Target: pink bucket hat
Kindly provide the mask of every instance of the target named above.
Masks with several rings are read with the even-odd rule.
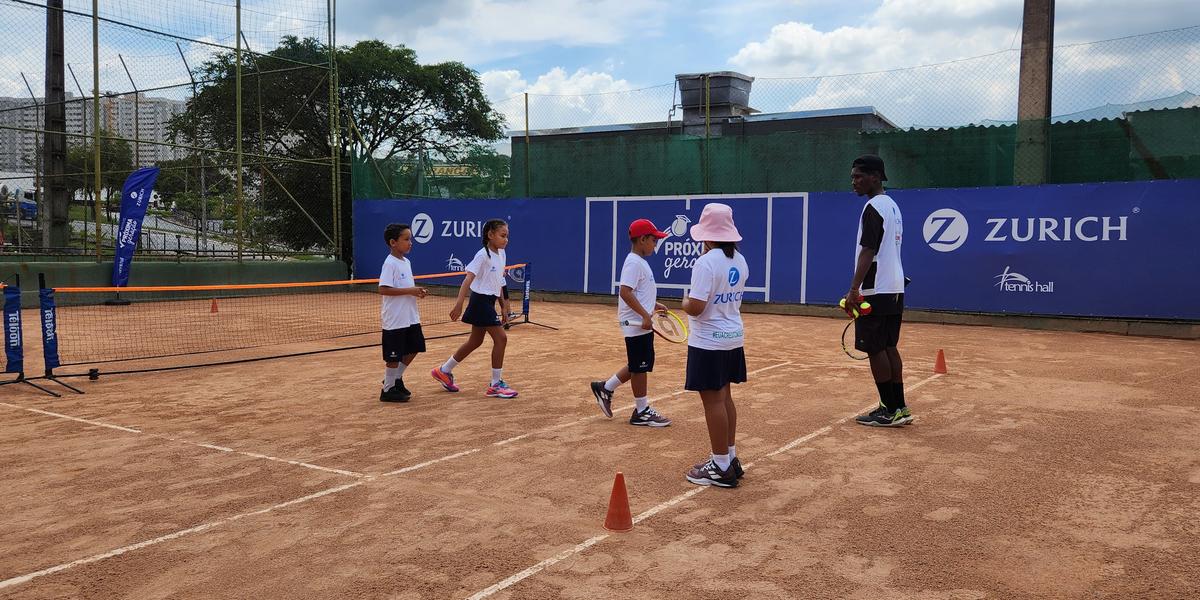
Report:
[[[711,203],[704,206],[699,222],[691,227],[690,234],[692,238],[697,241],[724,242],[737,242],[743,240],[733,221],[732,208],[726,204],[716,203]]]

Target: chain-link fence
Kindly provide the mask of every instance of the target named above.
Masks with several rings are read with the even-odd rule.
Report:
[[[266,0],[246,6],[236,0],[103,0],[0,0],[0,28],[6,41],[0,52],[0,233],[3,251],[30,254],[78,254],[104,259],[112,256],[123,181],[135,169],[154,166],[161,170],[137,251],[146,258],[191,259],[275,259],[291,256],[337,256],[342,252],[338,196],[336,110],[330,110],[336,78],[331,0]]]
[[[514,132],[496,151],[511,156],[510,171],[489,179],[475,165],[460,165],[460,172],[441,164],[371,165],[360,162],[355,169],[355,198],[409,195],[457,196],[480,195],[480,180],[513,196],[590,196],[846,190],[850,161],[860,153],[878,153],[888,162],[892,187],[923,188],[1200,177],[1200,26],[1125,38],[1055,47],[1049,121],[1017,124],[1021,52],[1017,47],[983,56],[928,66],[844,75],[794,78],[754,78],[748,100],[751,111],[720,105],[718,90],[710,89],[709,102],[688,108],[677,84],[585,95],[522,94],[494,103]],[[1029,125],[1040,134],[1039,164],[1032,167],[1017,159]],[[382,174],[393,178],[391,191],[379,184]],[[436,177],[437,169],[458,177]],[[454,185],[474,177],[475,185]]]

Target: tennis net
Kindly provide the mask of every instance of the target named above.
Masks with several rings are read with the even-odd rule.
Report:
[[[52,328],[50,337],[56,341],[59,366],[125,363],[115,369],[128,370],[130,361],[176,358],[172,361],[156,360],[161,369],[208,365],[378,345],[381,326],[378,279],[236,285],[128,287],[53,287],[41,309],[54,311],[51,319],[43,318],[43,329]],[[466,272],[415,275],[416,284],[430,293],[417,301],[427,339],[465,334],[468,330],[449,319],[455,298]],[[506,268],[512,296],[510,321],[528,320],[527,265],[521,264]]]

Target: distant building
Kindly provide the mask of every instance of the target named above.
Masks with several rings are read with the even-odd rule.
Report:
[[[187,109],[184,101],[130,94],[100,99],[101,128],[123,138],[143,140],[147,142],[169,142],[168,125],[170,119]],[[0,171],[31,172],[41,140],[38,133],[0,128]],[[37,98],[38,105],[33,107],[30,98],[12,97],[0,97],[0,125],[30,129],[44,129],[43,98]],[[93,130],[93,103],[91,98],[81,99],[67,92],[66,115],[66,132],[76,134],[91,134]],[[187,151],[160,144],[130,142],[131,149],[136,147],[135,166],[151,165],[159,161],[184,157]],[[69,136],[68,145],[85,143],[78,136]]]

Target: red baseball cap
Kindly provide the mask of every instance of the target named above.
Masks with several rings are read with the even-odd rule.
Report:
[[[652,235],[660,239],[668,237],[667,233],[659,231],[653,223],[647,219],[639,219],[632,222],[629,228],[629,236],[632,238],[638,238],[647,235]]]

